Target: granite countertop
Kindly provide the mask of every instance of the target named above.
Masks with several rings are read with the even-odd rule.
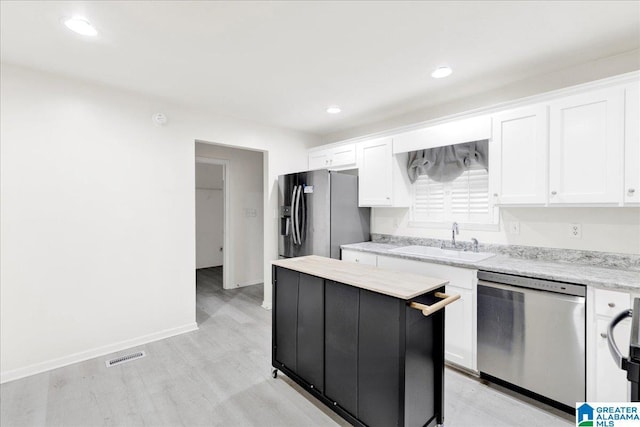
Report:
[[[473,262],[435,258],[424,256],[414,256],[389,251],[392,249],[409,245],[400,243],[363,242],[354,244],[342,245],[342,249],[373,253],[398,258],[416,260],[493,272],[497,272],[585,285],[603,289],[620,290],[630,292],[640,292],[640,272],[615,268],[607,268],[577,263],[544,261],[532,259],[521,258],[500,254],[479,262]]]
[[[446,285],[449,281],[408,273],[401,273],[394,271],[382,269],[367,265],[344,262],[334,259],[312,255],[303,257],[292,258],[273,261],[272,264],[278,266],[334,281],[398,298],[407,300],[434,290]]]

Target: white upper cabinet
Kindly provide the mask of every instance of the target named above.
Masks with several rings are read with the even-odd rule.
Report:
[[[409,186],[406,171],[406,155],[393,156],[393,140],[389,138],[382,138],[358,144],[359,190],[359,205],[374,207],[409,207]],[[405,165],[401,164],[404,160]],[[403,174],[403,165],[405,170]]]
[[[619,204],[622,200],[622,178],[624,127],[624,87],[613,87],[562,98],[550,104],[550,142],[549,163],[550,171],[549,194],[549,204]]]
[[[393,185],[392,178],[393,174],[391,162],[392,160],[392,140],[389,138],[375,140],[361,143],[359,149],[360,153],[359,176],[359,206],[388,206],[392,204],[392,197]]]
[[[493,139],[489,147],[490,163],[489,168],[491,176],[494,202],[500,205],[544,205],[547,201],[547,175],[548,139],[548,110],[546,105],[537,105],[499,113],[493,117]]]
[[[624,197],[625,204],[635,205],[640,204],[640,100],[640,84],[637,83],[626,86],[625,91],[625,151],[624,156],[625,160]]]
[[[518,108],[494,113],[491,117],[486,115],[460,119],[363,142],[314,148],[309,151],[309,169],[349,169],[358,167],[360,179],[359,206],[384,207],[409,207],[412,188],[406,172],[408,152],[459,143],[489,139],[489,188],[493,204],[500,206],[640,206],[640,73],[631,73],[623,76],[535,97],[530,105],[518,103]]]
[[[308,157],[308,164],[309,170],[314,170],[319,169],[328,168],[329,150],[319,150],[315,151],[309,152]]]
[[[339,169],[356,168],[356,144],[345,144],[337,146],[323,149],[311,150],[308,155],[309,167],[310,170],[321,169]]]

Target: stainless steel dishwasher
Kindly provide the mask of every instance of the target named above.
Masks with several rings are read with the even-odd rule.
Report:
[[[551,400],[551,404],[560,403],[564,410],[574,410],[576,402],[584,401],[586,396],[585,309],[585,286],[504,274],[479,271],[478,276],[477,317],[478,369],[483,377],[508,386],[515,386],[516,390],[534,394],[534,397]]]

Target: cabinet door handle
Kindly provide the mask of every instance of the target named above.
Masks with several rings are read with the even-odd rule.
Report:
[[[608,305],[610,308],[614,308],[615,307],[615,303],[611,302],[609,302]]]
[[[551,191],[551,195],[553,196],[557,195],[557,191]]]
[[[629,188],[628,190],[628,194],[631,195],[633,195],[635,193],[635,189],[633,188]]]
[[[607,333],[602,332],[601,334],[600,332],[600,336],[605,339],[607,338]]]
[[[355,262],[358,263],[359,263],[359,259],[355,259]]]
[[[415,302],[411,302],[409,305],[410,307],[421,311],[424,316],[428,316],[434,313],[443,308],[447,305],[461,298],[459,294],[453,294],[449,295],[441,292],[436,292],[434,295],[439,298],[442,298],[442,300],[436,303],[431,305],[427,305]]]

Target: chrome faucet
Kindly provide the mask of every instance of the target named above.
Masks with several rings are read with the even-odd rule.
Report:
[[[459,234],[458,224],[457,222],[453,222],[452,227],[452,241],[451,241],[453,249],[454,248],[456,248],[456,234]]]
[[[473,252],[477,253],[479,251],[478,248],[479,243],[477,239],[475,238],[471,238],[471,241],[473,245]]]

